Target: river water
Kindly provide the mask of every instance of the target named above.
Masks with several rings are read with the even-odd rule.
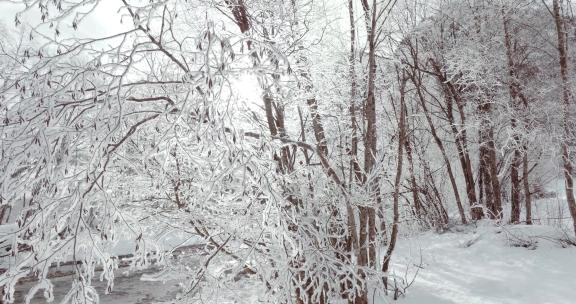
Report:
[[[95,281],[94,284],[100,296],[100,303],[105,304],[143,304],[163,302],[168,302],[175,298],[180,289],[176,281],[170,281],[165,283],[159,282],[144,281],[139,279],[145,272],[140,271],[127,274],[117,274],[114,283],[113,291],[106,295],[105,292],[106,286],[106,282]],[[54,287],[54,303],[60,303],[71,287],[72,276],[65,276],[51,279]],[[15,303],[25,303],[25,297],[29,290],[33,287],[36,282],[26,282],[18,285],[15,295]],[[48,303],[43,296],[43,292],[41,289],[33,299],[31,303],[37,304]]]

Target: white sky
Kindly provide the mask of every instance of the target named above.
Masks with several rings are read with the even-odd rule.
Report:
[[[119,10],[122,4],[121,0],[100,0],[95,10],[84,19],[80,25],[77,31],[73,31],[72,24],[73,17],[70,17],[68,22],[61,24],[59,30],[64,35],[73,35],[77,37],[100,37],[118,32],[127,29],[131,22],[125,20],[124,25],[120,21],[121,17]],[[9,30],[13,29],[17,31],[14,25],[14,18],[17,13],[23,10],[25,6],[22,4],[0,0],[0,22]],[[35,6],[31,11],[24,14],[20,19],[23,24],[36,24],[40,22],[39,10]],[[86,6],[86,10],[92,6]]]
[[[95,10],[90,13],[80,24],[76,32],[72,27],[73,15],[60,25],[61,38],[67,37],[86,38],[93,38],[109,36],[121,32],[128,30],[132,27],[132,23],[131,19],[125,16],[122,24],[121,19],[122,15],[127,13],[119,11],[123,3],[119,0],[100,0]],[[230,79],[235,95],[249,104],[255,102],[259,105],[261,102],[261,96],[262,92],[254,75],[244,75],[236,79]],[[18,34],[19,30],[14,24],[14,16],[26,7],[22,4],[17,4],[8,0],[0,0],[0,24],[9,31],[14,31],[14,35]],[[34,7],[30,12],[26,12],[20,19],[23,24],[27,24],[34,25],[40,23],[40,16],[38,8]],[[40,30],[50,36],[54,36],[54,29],[49,29],[47,25]],[[85,8],[86,11],[93,6],[91,5]]]

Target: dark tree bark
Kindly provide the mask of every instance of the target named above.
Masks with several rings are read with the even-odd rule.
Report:
[[[494,133],[490,118],[492,111],[490,102],[486,101],[480,101],[479,103],[478,110],[480,118],[480,128],[479,133],[480,145],[479,149],[480,159],[480,168],[481,180],[480,187],[482,187],[484,192],[486,206],[489,211],[489,218],[499,218],[502,216],[502,212],[500,188],[500,183],[498,177],[498,172],[494,138]]]
[[[516,148],[513,153],[512,160],[510,176],[511,180],[511,215],[510,222],[515,224],[519,223],[520,219],[520,192],[521,190],[520,185],[519,170],[521,161],[522,161],[520,152]]]
[[[406,140],[406,126],[405,119],[406,115],[405,96],[405,92],[406,78],[404,70],[398,77],[400,78],[400,103],[399,112],[398,131],[399,133],[398,138],[397,161],[396,175],[394,184],[393,205],[393,218],[390,241],[387,248],[382,265],[382,270],[384,273],[388,273],[392,253],[395,247],[398,233],[399,211],[399,204],[400,186],[402,178],[403,154],[404,141]],[[387,275],[385,276],[383,281],[385,289],[388,289]]]
[[[511,124],[514,134],[513,136],[515,144],[513,150],[510,175],[511,181],[511,223],[519,223],[520,219],[520,194],[521,188],[519,175],[520,167],[522,160],[522,156],[520,151],[521,141],[519,132],[517,131],[518,123],[517,119],[515,118],[521,97],[520,86],[517,77],[516,68],[512,46],[512,38],[510,34],[509,24],[509,20],[503,8],[502,7],[502,12],[504,35],[504,42],[506,50],[507,64],[509,77],[508,84],[511,99],[513,115],[512,114]]]
[[[438,134],[434,125],[430,114],[427,108],[426,103],[421,91],[417,85],[417,92],[419,96],[421,106],[422,106],[425,115],[433,137],[442,155],[453,191],[462,224],[468,224],[465,213],[456,182],[452,167],[445,148],[443,143]]]
[[[328,151],[324,128],[322,124],[320,115],[318,113],[318,108],[317,103],[315,98],[309,98],[307,101],[310,111],[312,118],[312,124],[317,144],[318,153],[322,153],[324,155],[328,155]]]
[[[371,196],[379,193],[377,186],[378,179],[373,179],[369,181],[367,177],[371,174],[375,164],[376,149],[377,145],[376,130],[375,76],[376,76],[376,21],[377,17],[376,10],[376,0],[372,1],[372,8],[369,7],[367,0],[362,0],[362,4],[364,12],[367,29],[368,64],[367,70],[366,99],[364,104],[363,115],[365,124],[364,143],[364,171],[365,177],[363,181],[363,185]],[[374,267],[376,260],[376,250],[375,246],[376,232],[376,217],[375,208],[371,206],[359,206],[359,232],[360,252],[358,258],[358,265],[361,267]],[[361,293],[355,300],[355,304],[368,304],[368,290],[365,284]],[[359,277],[364,281],[366,274],[364,270],[360,268],[359,273]],[[376,200],[376,196],[372,199]]]
[[[0,208],[0,225],[1,225],[8,222],[10,215],[10,211],[12,210],[11,206],[6,204],[7,205],[1,205]]]
[[[355,67],[356,61],[356,48],[355,43],[356,35],[353,5],[353,0],[349,0],[348,7],[349,11],[350,31],[351,40],[350,43],[349,71],[351,83],[350,94],[350,107],[349,107],[351,123],[351,132],[352,130],[351,138],[350,161],[350,166],[352,171],[350,175],[351,180],[350,185],[352,185],[352,180],[354,180],[358,183],[363,183],[364,179],[358,160],[358,146],[359,142],[358,135],[357,102],[357,84]]]
[[[422,190],[424,194],[428,201],[432,203],[433,207],[436,212],[435,220],[437,229],[443,230],[449,222],[449,217],[443,202],[444,201],[442,196],[436,185],[435,179],[428,164],[421,157],[422,165],[426,179],[425,183],[426,187]]]
[[[364,114],[366,121],[366,129],[364,139],[364,170],[366,174],[370,174],[374,168],[377,144],[376,131],[376,114],[375,91],[376,61],[376,33],[375,33],[377,14],[376,1],[374,0],[372,7],[371,25],[368,31],[368,45],[369,49],[368,60],[368,78],[366,100],[364,108]],[[375,238],[376,234],[375,217],[375,211],[374,207],[363,207],[360,210],[361,217],[365,217],[367,221],[366,226],[366,232],[367,236],[365,244],[367,247],[365,253],[361,253],[360,261],[362,261],[361,265],[365,265],[374,266],[376,261],[375,250]],[[373,194],[378,193],[377,189],[377,178],[366,185],[369,192]]]
[[[471,219],[476,220],[483,218],[483,212],[482,208],[477,206],[477,201],[474,177],[467,144],[467,133],[465,128],[458,129],[456,121],[454,117],[454,104],[456,104],[457,110],[460,117],[460,125],[465,126],[465,119],[464,104],[457,89],[446,77],[442,71],[439,64],[436,60],[432,59],[430,61],[435,72],[439,85],[442,89],[446,103],[446,116],[449,122],[451,130],[455,139],[456,146],[460,163],[465,181],[467,197],[470,205]]]
[[[532,213],[531,196],[529,184],[529,171],[528,165],[529,165],[527,152],[526,154],[526,151],[523,156],[523,178],[522,176],[523,181],[524,193],[526,216],[526,224],[531,225],[532,223]]]
[[[406,157],[408,161],[408,166],[410,177],[410,188],[412,195],[413,204],[414,212],[416,216],[422,223],[423,217],[426,211],[420,199],[419,194],[419,189],[415,174],[413,157],[411,144],[411,140],[407,137],[404,141],[405,149],[406,153]],[[408,122],[405,123],[408,125]]]
[[[420,70],[418,62],[418,56],[416,48],[410,43],[408,44],[413,62],[412,72],[411,70],[408,74],[409,78],[415,87],[418,99],[425,115],[431,133],[442,155],[444,161],[455,198],[462,224],[467,224],[465,213],[456,182],[452,167],[442,140],[437,133],[436,128],[432,120],[432,118],[426,104],[426,100],[422,91],[422,87]]]
[[[567,202],[573,222],[573,228],[576,235],[576,200],[574,196],[573,165],[570,159],[569,142],[572,133],[570,127],[570,120],[571,92],[568,74],[568,63],[565,33],[565,20],[561,13],[559,0],[553,0],[553,14],[557,36],[557,47],[559,54],[559,65],[560,71],[562,92],[564,137],[561,146],[561,151],[564,170],[565,188]]]

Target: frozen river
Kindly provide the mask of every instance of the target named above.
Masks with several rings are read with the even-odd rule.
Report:
[[[143,281],[139,278],[146,272],[132,272],[129,274],[123,274],[121,269],[115,278],[113,291],[107,295],[104,292],[106,288],[106,282],[95,281],[95,285],[100,297],[100,303],[105,304],[141,304],[163,302],[168,301],[175,298],[180,289],[175,281],[163,283],[159,282]],[[72,276],[64,276],[66,277],[53,278],[52,282],[54,286],[54,303],[60,303],[70,288],[71,284]],[[16,299],[15,303],[25,303],[25,295],[36,282],[25,282],[17,286],[17,290],[15,294]],[[43,292],[39,291],[31,302],[35,304],[47,303],[43,296]]]

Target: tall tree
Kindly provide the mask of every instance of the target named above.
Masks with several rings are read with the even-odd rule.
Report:
[[[561,151],[564,173],[566,198],[570,213],[573,220],[573,228],[576,235],[576,200],[574,196],[573,165],[570,156],[570,149],[569,142],[573,134],[571,128],[570,110],[573,106],[572,101],[572,94],[569,81],[568,59],[566,39],[566,32],[565,19],[561,10],[561,0],[553,0],[552,5],[552,12],[556,30],[557,42],[557,47],[559,58],[558,62],[560,73],[561,96],[563,105],[562,112],[563,121],[562,122],[564,134],[561,144]]]

